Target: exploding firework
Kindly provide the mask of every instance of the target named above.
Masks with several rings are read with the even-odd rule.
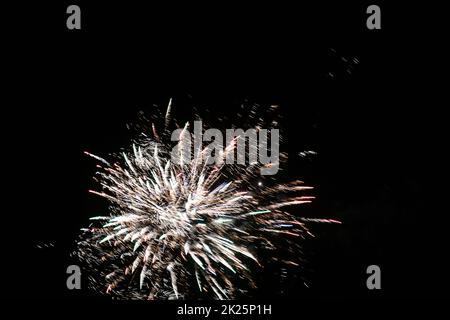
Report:
[[[76,255],[88,268],[90,287],[120,299],[179,299],[196,297],[220,299],[235,298],[255,288],[255,272],[273,262],[299,267],[301,240],[310,233],[307,227],[307,222],[338,222],[333,220],[301,218],[288,212],[288,208],[311,202],[314,197],[303,194],[312,187],[305,186],[301,181],[292,181],[288,183],[263,185],[258,180],[260,167],[274,165],[255,163],[246,165],[228,164],[224,161],[208,164],[205,158],[209,150],[205,147],[194,153],[193,158],[177,164],[171,159],[170,144],[166,142],[171,110],[169,103],[164,122],[164,131],[159,135],[154,124],[150,129],[152,136],[145,135],[134,142],[129,150],[122,153],[113,163],[92,154],[85,152],[99,161],[97,177],[102,190],[91,192],[105,198],[110,202],[109,215],[93,217],[90,227],[85,229],[78,244]],[[235,137],[219,154],[222,160],[235,151],[239,137]],[[186,125],[179,135],[190,134]]]

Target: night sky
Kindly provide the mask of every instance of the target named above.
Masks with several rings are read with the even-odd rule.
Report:
[[[94,298],[88,290],[68,291],[65,284],[67,266],[73,262],[69,257],[79,229],[87,225],[89,217],[106,212],[105,202],[86,192],[94,187],[95,161],[84,155],[83,150],[104,156],[127,145],[129,134],[125,124],[136,122],[139,110],[151,114],[156,105],[163,108],[172,97],[175,114],[188,115],[195,109],[212,119],[222,116],[233,118],[236,108],[243,103],[260,105],[262,109],[276,103],[282,109],[284,138],[280,149],[289,153],[288,173],[315,187],[316,201],[304,210],[308,215],[339,219],[343,225],[312,225],[316,238],[306,241],[305,252],[308,262],[303,273],[309,288],[301,280],[287,284],[283,294],[274,291],[275,284],[268,280],[255,295],[260,298],[294,299],[313,298],[359,298],[363,299],[443,297],[448,283],[445,240],[447,212],[434,206],[439,195],[430,177],[440,178],[433,155],[443,144],[438,141],[442,128],[437,111],[442,104],[432,92],[441,90],[430,83],[426,45],[419,45],[416,36],[430,42],[427,35],[421,35],[399,18],[407,15],[406,9],[382,5],[382,30],[367,30],[365,9],[369,3],[353,4],[262,4],[168,5],[95,4],[77,0],[82,10],[82,29],[69,31],[65,25],[67,2],[34,6],[20,12],[21,20],[10,25],[18,35],[8,34],[12,50],[9,60],[14,71],[10,73],[8,90],[13,96],[4,119],[13,129],[7,131],[8,158],[19,173],[9,185],[14,203],[2,212],[9,220],[3,227],[9,240],[4,246],[8,255],[6,282],[12,297],[27,298],[32,294],[35,298]],[[382,290],[369,291],[366,287],[366,267],[372,264],[380,265]],[[302,158],[297,153],[313,149],[318,155]]]

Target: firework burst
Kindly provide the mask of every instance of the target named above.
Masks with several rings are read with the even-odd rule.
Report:
[[[151,137],[145,136],[134,142],[130,150],[122,153],[120,158],[112,163],[104,159],[86,152],[90,156],[99,161],[97,177],[102,190],[91,192],[105,198],[110,202],[109,215],[93,217],[90,227],[86,228],[78,244],[77,256],[88,268],[90,286],[97,290],[121,299],[177,299],[197,297],[208,297],[218,299],[235,298],[255,287],[254,272],[274,261],[293,266],[300,265],[299,251],[302,239],[310,233],[306,224],[310,222],[338,222],[333,220],[301,218],[287,212],[289,207],[301,205],[312,201],[313,197],[303,193],[311,188],[299,181],[265,186],[256,183],[262,164],[241,165],[227,164],[223,161],[210,165],[206,164],[205,157],[209,150],[203,148],[191,159],[180,164],[171,161],[170,145],[165,140],[171,112],[170,103],[164,121],[165,130],[160,136],[153,124]],[[222,160],[236,149],[237,136],[224,149],[220,156]],[[184,129],[181,134],[191,134]],[[281,251],[287,251],[288,255],[282,255]]]

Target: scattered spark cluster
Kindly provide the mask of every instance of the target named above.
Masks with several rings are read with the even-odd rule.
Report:
[[[341,77],[344,75],[351,75],[357,68],[361,61],[355,56],[355,57],[340,55],[335,48],[330,48],[330,56],[334,62],[334,66],[329,71],[326,76],[329,78]]]
[[[89,287],[119,299],[170,299],[203,298],[226,299],[237,298],[256,287],[255,274],[273,261],[296,267],[300,264],[300,250],[303,238],[311,234],[307,227],[308,222],[338,222],[334,220],[301,218],[288,212],[288,208],[311,202],[314,197],[303,194],[312,188],[297,180],[287,183],[261,184],[259,174],[260,164],[242,165],[218,164],[206,165],[204,159],[206,148],[194,154],[194,158],[183,164],[172,163],[170,156],[170,146],[153,126],[151,136],[144,136],[112,163],[100,157],[87,153],[99,162],[97,178],[102,190],[91,192],[105,198],[110,202],[109,216],[93,216],[91,225],[83,230],[76,253],[79,260],[88,267]],[[234,139],[224,150],[221,155],[225,159],[228,154],[235,151],[236,144]],[[164,122],[166,132],[170,121],[170,103]],[[281,255],[282,250],[289,254]]]

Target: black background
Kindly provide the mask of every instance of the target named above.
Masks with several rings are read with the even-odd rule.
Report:
[[[8,75],[7,94],[13,97],[5,106],[9,166],[5,168],[6,174],[14,173],[8,188],[12,194],[6,227],[8,240],[5,244],[5,278],[12,298],[93,298],[89,291],[67,291],[65,269],[71,261],[68,256],[78,231],[103,205],[86,191],[96,186],[91,178],[95,170],[95,162],[83,155],[84,149],[102,156],[127,144],[125,123],[133,122],[139,110],[151,111],[153,105],[163,106],[173,97],[175,109],[196,107],[214,117],[221,115],[234,116],[232,107],[246,101],[266,106],[277,104],[283,109],[286,146],[280,146],[291,153],[290,171],[314,186],[317,200],[308,210],[317,216],[337,218],[344,223],[340,226],[313,226],[317,238],[307,243],[309,290],[297,282],[289,286],[281,299],[318,298],[361,298],[366,299],[443,297],[446,293],[445,225],[447,213],[432,206],[438,196],[429,177],[434,175],[435,151],[444,146],[437,141],[442,129],[437,111],[441,105],[433,93],[438,87],[431,86],[429,49],[433,33],[423,33],[407,7],[382,4],[382,30],[367,30],[365,9],[369,3],[352,4],[318,3],[239,3],[146,5],[142,4],[76,1],[82,11],[82,30],[67,30],[65,10],[70,3],[24,5],[13,9],[15,17],[8,27]],[[382,291],[369,291],[366,287],[366,267],[372,264],[380,265],[382,272]],[[296,157],[297,152],[314,149],[319,154],[310,160]],[[260,297],[273,297],[269,284],[258,293]],[[359,64],[348,62],[357,57]]]

